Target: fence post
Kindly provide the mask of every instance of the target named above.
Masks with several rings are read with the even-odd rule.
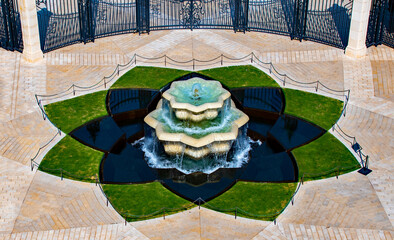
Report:
[[[369,157],[367,154],[364,168],[368,169],[369,161]]]
[[[137,64],[137,55],[135,53],[134,57],[135,55],[134,61],[135,67]]]
[[[291,200],[292,205],[294,205],[294,195]]]
[[[34,170],[33,159],[31,159],[31,171],[33,171]]]
[[[61,179],[63,182],[63,169],[61,169]]]
[[[106,78],[104,76],[103,80],[104,78],[104,87],[106,90]]]
[[[284,75],[283,86],[285,86],[286,80],[287,75]]]
[[[73,94],[75,97],[75,85],[73,83],[72,87],[73,89]]]
[[[193,70],[195,70],[195,59],[193,57]]]
[[[317,81],[316,86],[316,90],[315,88],[316,92],[318,91],[319,81]]]
[[[125,216],[125,227],[127,225],[127,221]]]
[[[235,208],[235,220],[237,217],[237,208]]]
[[[163,218],[165,221],[165,209],[163,209]]]
[[[109,201],[107,197],[106,198],[106,204],[107,208],[109,204]]]
[[[223,54],[221,54],[221,66],[223,66]]]
[[[274,225],[276,225],[276,219],[274,219]]]
[[[339,171],[338,169],[336,172],[336,179],[338,179]]]
[[[167,56],[165,54],[164,56],[164,64],[166,67],[166,60]]]
[[[272,66],[272,63],[270,63],[269,73],[271,74],[272,72],[272,68],[271,70]]]
[[[253,54],[251,54],[251,63],[253,63]]]
[[[42,109],[43,109],[41,102],[41,98],[39,101],[38,99],[38,105],[41,111],[43,118],[44,122],[46,119],[45,114]]]
[[[117,65],[117,76],[119,76],[120,69],[119,71],[119,65]]]

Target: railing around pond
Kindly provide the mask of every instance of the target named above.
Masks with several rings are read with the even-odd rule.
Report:
[[[328,87],[319,81],[307,82],[300,82],[278,71],[271,62],[267,63],[260,60],[253,52],[243,57],[237,58],[232,58],[222,54],[213,59],[207,60],[192,59],[187,61],[179,61],[164,55],[159,57],[149,58],[135,54],[128,63],[122,65],[118,64],[112,74],[103,78],[96,83],[90,86],[81,86],[73,84],[66,90],[56,94],[46,95],[35,95],[38,106],[42,114],[44,120],[49,119],[43,106],[43,101],[50,102],[70,96],[75,96],[79,93],[87,93],[96,90],[101,87],[105,89],[111,85],[125,70],[129,70],[133,67],[139,65],[151,65],[169,67],[180,67],[184,68],[188,67],[194,70],[211,66],[227,66],[245,64],[249,64],[257,66],[269,72],[271,76],[285,87],[290,85],[318,92],[320,91],[336,97],[343,96],[344,100],[343,108],[339,118],[332,128],[332,131],[336,131],[344,140],[350,143],[352,148],[360,158],[360,163],[363,169],[368,169],[368,156],[362,152],[362,148],[356,140],[356,138],[344,132],[340,127],[338,123],[339,119],[343,116],[345,117],[350,94],[350,90],[336,90]],[[162,208],[154,212],[144,215],[132,215],[128,213],[118,212],[125,218],[125,222],[129,219],[144,219],[162,214],[165,217],[166,212],[176,212],[181,210],[190,208],[193,204],[201,206],[201,203],[212,209],[224,212],[234,212],[235,217],[239,214],[256,218],[276,219],[290,203],[294,204],[294,198],[304,181],[304,179],[326,176],[334,176],[338,177],[340,173],[358,167],[356,166],[338,166],[323,173],[303,173],[301,178],[294,193],[285,207],[281,210],[272,214],[260,215],[249,213],[237,207],[229,209],[221,209],[204,202],[202,199],[198,199],[190,205],[178,209]],[[108,205],[110,201],[102,188],[97,176],[78,176],[68,172],[62,168],[56,169],[51,169],[40,166],[36,160],[44,148],[46,148],[56,137],[61,135],[61,129],[58,128],[51,122],[57,129],[56,134],[47,143],[40,147],[35,155],[31,160],[31,169],[33,172],[35,166],[40,169],[60,175],[61,179],[65,176],[75,179],[84,180],[95,182],[99,186],[105,197]]]

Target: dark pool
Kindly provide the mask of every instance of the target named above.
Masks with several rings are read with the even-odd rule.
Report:
[[[249,154],[250,158],[248,163],[239,168],[219,169],[209,174],[201,173],[186,174],[174,169],[156,169],[149,167],[145,160],[143,151],[134,143],[144,136],[144,125],[143,118],[156,107],[157,103],[161,97],[161,91],[145,89],[125,89],[109,90],[106,100],[107,104],[108,116],[94,120],[72,131],[70,135],[79,141],[95,149],[102,151],[104,155],[100,169],[100,182],[108,184],[136,184],[156,181],[160,181],[164,186],[180,196],[191,201],[201,198],[207,201],[219,195],[231,187],[238,180],[258,182],[294,182],[298,180],[298,171],[297,164],[292,154],[291,150],[312,141],[322,135],[325,130],[308,122],[283,113],[285,105],[284,96],[282,90],[278,88],[245,88],[231,90],[232,98],[236,105],[250,117],[248,125],[248,136],[255,140],[259,140],[262,144],[254,144]]]

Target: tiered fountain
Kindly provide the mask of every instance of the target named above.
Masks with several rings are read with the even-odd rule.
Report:
[[[145,146],[150,146],[150,153],[156,156],[159,148],[156,139],[161,143],[166,154],[173,157],[173,162],[178,162],[178,165],[167,165],[167,167],[175,167],[182,171],[190,172],[179,164],[185,156],[195,161],[199,161],[208,158],[215,158],[217,161],[228,162],[227,155],[235,142],[241,138],[247,138],[245,125],[249,120],[248,116],[236,108],[230,97],[232,95],[217,81],[210,81],[195,77],[188,80],[173,82],[169,90],[165,91],[156,109],[144,118],[144,122],[154,129],[152,136],[145,136]],[[213,164],[217,170],[221,164]],[[196,170],[203,171],[203,167]]]

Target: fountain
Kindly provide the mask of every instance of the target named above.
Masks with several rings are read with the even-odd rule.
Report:
[[[144,120],[147,125],[154,129],[153,134],[145,136],[145,146],[151,146],[150,152],[157,156],[158,149],[151,148],[158,148],[156,138],[162,145],[166,154],[172,156],[181,161],[186,157],[199,161],[207,157],[210,158],[214,157],[219,161],[225,161],[226,156],[229,152],[237,139],[245,141],[246,135],[246,127],[244,127],[250,118],[241,111],[236,108],[230,97],[231,95],[228,91],[224,89],[218,81],[211,81],[196,77],[183,81],[177,81],[172,83],[170,89],[166,91],[162,94],[162,98],[159,102],[156,109],[147,115]],[[243,131],[245,134],[238,134]]]
[[[298,180],[298,169],[291,150],[312,141],[324,133],[324,129],[284,113],[285,104],[283,92],[280,88],[260,87],[231,89],[231,93],[222,87],[220,83],[198,73],[193,73],[183,76],[160,90],[144,89],[109,89],[106,99],[108,115],[96,119],[73,130],[69,135],[86,145],[105,153],[100,166],[100,182],[108,184],[134,184],[158,181],[167,188],[188,200],[193,201],[199,198],[207,201],[226,191],[238,180],[261,182],[293,182]],[[241,111],[235,108],[235,104]]]

